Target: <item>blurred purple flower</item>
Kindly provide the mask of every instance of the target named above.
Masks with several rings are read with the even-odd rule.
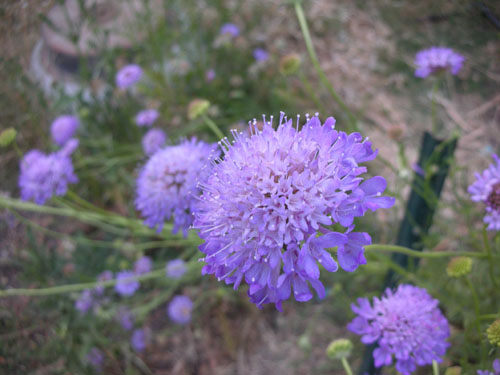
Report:
[[[21,199],[26,200],[32,200],[36,203],[42,205],[54,195],[58,196],[62,196],[66,194],[68,184],[75,183],[79,180],[74,173],[72,162],[67,150],[63,148],[61,151],[47,155],[37,150],[33,150],[24,155],[20,163],[20,167],[19,186],[21,190]]]
[[[123,329],[128,331],[132,329],[134,326],[134,316],[131,311],[127,308],[122,306],[117,311],[116,316],[116,320],[119,322]]]
[[[411,163],[411,167],[415,173],[416,173],[422,177],[425,177],[425,172],[423,168],[419,165],[417,163],[413,163],[412,165]]]
[[[488,370],[477,370],[477,375],[500,375],[500,360],[498,359],[497,359],[493,361],[493,368],[494,372],[492,372]]]
[[[146,329],[141,329],[143,328],[134,330],[131,339],[131,344],[132,348],[137,352],[141,352],[144,351],[147,345],[150,340],[150,332]]]
[[[269,53],[265,50],[260,48],[256,48],[253,52],[253,55],[256,61],[265,61],[268,59],[269,55]]]
[[[137,260],[134,265],[134,271],[136,275],[142,275],[148,273],[152,270],[153,264],[153,263],[150,257],[146,256],[143,256]]]
[[[166,136],[165,132],[160,129],[152,128],[145,134],[142,140],[142,145],[145,155],[151,156],[163,147],[166,143]]]
[[[486,206],[486,214],[483,221],[488,225],[487,229],[496,231],[500,230],[500,159],[497,155],[493,155],[494,163],[490,164],[488,168],[481,173],[475,173],[476,180],[473,184],[469,186],[468,191],[471,196],[471,200],[475,202],[483,202]]]
[[[223,34],[228,34],[232,36],[232,37],[236,37],[240,34],[240,30],[238,26],[232,23],[227,23],[223,25],[222,26],[220,30],[220,34],[225,35]]]
[[[448,322],[441,312],[438,307],[439,301],[431,297],[425,289],[409,285],[400,285],[395,292],[387,289],[381,299],[374,297],[372,306],[367,298],[361,298],[357,300],[358,305],[352,304],[351,308],[358,316],[347,326],[350,331],[362,336],[361,341],[365,344],[377,343],[377,347],[373,353],[376,367],[392,365],[394,355],[396,362],[396,370],[405,375],[412,373],[418,365],[431,364],[433,360],[440,362],[449,344],[447,340],[450,334]]]
[[[117,87],[123,90],[127,89],[132,86],[136,83],[142,78],[143,72],[140,66],[134,64],[130,64],[125,66],[118,71],[116,75],[116,83]]]
[[[224,158],[215,160],[213,172],[206,183],[201,185],[204,191],[195,209],[194,227],[199,229],[199,236],[206,241],[199,249],[205,254],[203,274],[212,274],[237,288],[243,280],[250,286],[248,293],[251,301],[259,306],[266,303],[274,303],[281,311],[281,302],[289,298],[293,287],[293,298],[302,302],[312,298],[309,283],[321,299],[326,294],[320,279],[319,262],[327,271],[334,272],[339,268],[327,248],[338,247],[337,255],[340,266],[350,273],[366,262],[363,247],[371,243],[371,237],[366,233],[353,232],[353,220],[367,211],[392,207],[395,199],[381,196],[386,187],[385,179],[378,176],[363,181],[362,175],[367,168],[358,164],[375,159],[377,152],[372,150],[371,143],[358,133],[348,134],[334,129],[335,120],[329,117],[323,126],[317,116],[310,118],[300,131],[296,126],[282,114],[276,131],[264,117],[262,132],[258,129],[256,120],[251,125],[252,136],[246,136],[233,130],[234,143],[222,139]],[[348,229],[343,233],[330,231],[327,227],[336,223]]]
[[[135,279],[135,273],[131,271],[128,270],[119,272],[116,277],[117,281],[115,285],[115,291],[122,296],[126,297],[131,296],[139,289],[140,285],[139,281]]]
[[[180,228],[185,237],[192,222],[192,215],[194,204],[200,193],[197,183],[206,179],[210,170],[208,161],[210,155],[216,147],[201,141],[198,142],[194,139],[185,141],[178,145],[165,147],[157,152],[151,157],[140,171],[137,183],[135,205],[145,219],[145,224],[151,227],[157,227],[158,231],[162,229],[164,222],[174,216],[174,223],[173,232],[177,233]]]
[[[87,354],[86,358],[89,364],[95,368],[99,369],[102,365],[103,359],[104,361],[104,356],[103,352],[99,349],[95,347],[92,347]]]
[[[185,324],[191,321],[191,315],[193,304],[190,298],[186,296],[178,295],[173,298],[168,307],[168,315],[172,321],[178,324]]]
[[[185,263],[182,259],[177,259],[175,260],[169,261],[166,266],[166,276],[173,279],[179,279],[184,275],[187,270],[187,267]]]
[[[68,115],[61,115],[54,120],[51,125],[51,135],[53,140],[57,145],[62,146],[71,138],[72,138],[80,123],[78,118],[74,116]]]
[[[211,69],[206,72],[205,77],[206,82],[210,82],[214,80],[216,75],[215,70],[213,69]]]
[[[448,71],[455,76],[461,69],[465,58],[451,49],[442,47],[431,47],[431,48],[423,50],[417,53],[415,60],[416,69],[415,72],[415,77],[424,78],[432,74],[442,71]]]
[[[80,297],[76,300],[75,304],[75,308],[78,310],[83,314],[87,313],[93,306],[94,305],[94,301],[93,296],[91,290],[87,289],[85,289],[80,295]]]
[[[111,271],[107,270],[105,270],[97,276],[97,281],[100,282],[112,280],[114,275],[113,274]],[[105,287],[101,285],[97,285],[94,290],[98,295],[102,295],[104,293]]]
[[[152,126],[159,116],[159,112],[155,109],[148,109],[140,111],[136,116],[135,119],[137,126],[142,127],[147,127]]]

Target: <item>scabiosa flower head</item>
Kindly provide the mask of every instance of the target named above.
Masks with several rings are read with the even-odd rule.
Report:
[[[62,146],[72,137],[79,126],[79,120],[77,117],[69,115],[63,115],[56,118],[51,125],[51,135],[53,140],[57,145]]]
[[[126,297],[131,296],[139,289],[140,285],[139,281],[134,278],[135,274],[134,272],[127,270],[126,271],[122,271],[118,273],[116,277],[117,281],[115,285],[115,289],[117,293],[121,295]]]
[[[204,191],[196,207],[194,226],[205,243],[199,249],[206,254],[203,274],[212,274],[237,288],[243,280],[249,285],[249,298],[260,307],[263,303],[274,303],[281,310],[281,301],[288,299],[293,288],[293,295],[297,301],[306,301],[312,298],[308,283],[312,285],[322,299],[325,293],[323,285],[319,279],[320,273],[318,262],[329,272],[337,271],[337,263],[326,249],[338,246],[338,261],[343,269],[350,272],[365,262],[363,246],[372,242],[368,233],[354,232],[353,220],[367,211],[391,207],[395,199],[381,196],[387,185],[383,177],[374,177],[363,181],[362,175],[367,169],[359,163],[375,159],[377,152],[372,150],[370,142],[358,133],[347,134],[334,129],[335,120],[329,117],[323,126],[317,116],[310,118],[300,131],[296,127],[282,113],[277,130],[265,118],[262,131],[258,130],[256,120],[251,125],[252,135],[248,136],[232,131],[236,141],[232,144],[226,138],[222,140],[224,159],[215,161],[213,172],[205,184],[201,184]],[[330,231],[327,227],[336,223],[346,228],[344,233]]]
[[[169,261],[166,266],[166,276],[173,279],[179,279],[184,275],[187,270],[187,268],[185,262],[181,259],[177,259],[175,260]]]
[[[148,273],[152,270],[153,263],[150,257],[146,256],[143,256],[137,260],[134,265],[134,270],[135,274],[140,275],[142,275]]]
[[[116,315],[116,319],[119,323],[123,329],[128,331],[132,329],[134,326],[134,316],[131,311],[127,308],[122,306],[117,311]]]
[[[181,228],[185,237],[192,222],[192,214],[194,203],[201,191],[197,188],[197,181],[204,181],[208,175],[209,170],[207,166],[210,155],[214,149],[213,145],[193,139],[184,141],[180,144],[175,146],[169,146],[155,153],[148,161],[140,172],[137,182],[135,205],[145,219],[145,224],[151,227],[157,227],[159,232],[162,229],[164,222],[174,216],[174,234]]]
[[[446,268],[447,275],[450,277],[454,277],[456,278],[464,276],[470,273],[472,268],[472,259],[468,257],[464,257],[455,257],[450,260]]]
[[[488,370],[477,370],[477,375],[500,375],[500,360],[498,359],[497,359],[493,361],[493,369],[494,371],[492,372]]]
[[[415,60],[416,69],[415,76],[420,78],[424,78],[432,74],[442,71],[448,71],[455,76],[461,69],[465,58],[461,55],[449,48],[437,47],[431,47],[431,48],[423,50],[417,53]]]
[[[168,315],[172,321],[178,324],[185,324],[191,321],[191,315],[193,304],[190,298],[186,296],[179,295],[174,297],[168,306]]]
[[[210,82],[214,80],[216,76],[215,70],[213,69],[211,69],[206,72],[205,77],[206,82]]]
[[[87,289],[81,293],[80,297],[76,300],[75,304],[75,308],[81,312],[83,314],[87,313],[93,306],[94,304],[94,299],[91,290]]]
[[[489,326],[486,331],[488,339],[492,345],[500,347],[500,319],[498,319]]]
[[[253,55],[256,61],[265,61],[268,59],[269,55],[269,53],[265,50],[260,48],[256,48],[253,52]]]
[[[137,126],[141,127],[145,126],[147,127],[152,126],[159,116],[159,112],[155,109],[147,109],[141,111],[136,115],[135,120]]]
[[[148,156],[152,155],[162,148],[166,143],[166,136],[165,132],[160,129],[152,128],[144,135],[142,141],[142,145],[144,153]]]
[[[116,75],[116,83],[117,87],[123,90],[127,89],[132,86],[136,83],[142,78],[143,72],[140,66],[134,64],[130,64],[125,66],[118,71]]]
[[[131,345],[133,349],[137,352],[141,352],[145,350],[147,345],[150,340],[150,336],[151,336],[150,332],[146,329],[138,329],[134,330],[131,339]]]
[[[221,35],[228,34],[233,37],[236,37],[240,34],[240,30],[238,26],[232,23],[227,23],[221,26],[220,33]]]
[[[374,298],[372,305],[367,298],[358,298],[358,305],[352,304],[351,308],[358,315],[348,326],[349,330],[361,336],[361,341],[366,344],[377,343],[377,347],[373,353],[376,367],[387,366],[391,365],[394,357],[396,362],[396,370],[405,375],[409,374],[415,370],[417,365],[431,364],[433,360],[440,362],[449,345],[446,341],[450,334],[448,322],[439,309],[437,300],[432,298],[425,289],[409,285],[400,285],[395,292],[387,289],[382,299]]]
[[[100,368],[104,359],[104,356],[101,350],[95,347],[92,347],[87,354],[86,358],[88,363],[95,368]]]
[[[43,204],[54,195],[61,196],[66,194],[68,184],[75,183],[79,180],[74,173],[72,162],[67,151],[63,148],[60,152],[45,154],[37,150],[33,150],[27,153],[20,162],[20,167],[19,186],[21,190],[21,198],[24,200],[32,200],[38,204]]]
[[[496,155],[493,156],[495,162],[481,173],[475,173],[476,180],[473,184],[469,186],[468,191],[471,196],[471,200],[475,202],[483,202],[486,206],[486,214],[483,221],[488,225],[487,230],[500,230],[500,158]]]

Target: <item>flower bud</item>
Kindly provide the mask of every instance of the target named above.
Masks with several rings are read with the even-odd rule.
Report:
[[[312,348],[309,336],[305,334],[304,334],[300,336],[297,343],[301,350],[308,353],[311,349]]]
[[[327,348],[326,353],[329,358],[333,360],[336,359],[341,359],[349,357],[353,348],[353,345],[351,341],[347,339],[338,339],[331,342]]]
[[[296,73],[300,66],[301,62],[300,60],[300,56],[296,54],[290,54],[285,56],[280,59],[279,67],[280,71],[283,75],[291,75],[295,73]]]
[[[487,334],[488,339],[493,346],[497,346],[500,347],[500,319],[498,319],[494,322],[488,327],[486,332]]]
[[[190,103],[188,107],[188,119],[193,120],[201,116],[206,113],[210,106],[210,102],[204,99],[195,99],[190,102]]]
[[[15,139],[17,134],[16,130],[13,128],[7,128],[0,133],[0,147],[6,147],[12,143]]]
[[[462,373],[462,368],[459,366],[454,366],[447,368],[444,374],[445,375],[461,375]]]
[[[468,257],[461,256],[459,257],[455,257],[450,260],[446,268],[447,276],[457,278],[469,274],[471,270],[472,266],[472,259]]]

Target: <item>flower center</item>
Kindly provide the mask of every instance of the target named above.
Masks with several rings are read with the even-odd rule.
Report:
[[[498,182],[494,185],[493,185],[492,189],[489,195],[486,200],[486,205],[499,212],[500,212],[500,182]]]

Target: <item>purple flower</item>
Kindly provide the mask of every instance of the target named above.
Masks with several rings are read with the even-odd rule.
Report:
[[[168,315],[172,321],[178,324],[185,324],[191,321],[191,315],[193,304],[190,298],[186,296],[179,295],[174,297],[168,306]]]
[[[118,88],[124,90],[132,86],[136,83],[142,78],[143,72],[140,66],[134,64],[130,64],[125,66],[118,71],[116,75],[116,84]]]
[[[344,270],[351,272],[365,262],[363,246],[372,242],[368,233],[353,232],[353,220],[367,211],[390,207],[395,203],[393,198],[380,196],[387,186],[384,177],[374,177],[363,181],[362,175],[367,169],[359,163],[375,159],[377,152],[372,150],[370,142],[358,133],[347,134],[334,129],[335,120],[329,117],[323,126],[317,116],[310,118],[300,131],[296,127],[282,113],[277,130],[264,118],[263,130],[259,132],[255,119],[251,127],[252,135],[248,136],[232,131],[235,140],[232,144],[225,138],[221,143],[225,154],[223,160],[216,160],[212,175],[203,186],[204,192],[196,207],[194,226],[205,243],[199,249],[205,254],[203,274],[212,274],[237,288],[243,280],[248,284],[250,300],[260,306],[265,303],[274,303],[281,311],[281,301],[288,299],[293,288],[293,295],[297,301],[306,301],[312,298],[309,283],[321,298],[325,295],[324,287],[320,280],[319,262],[328,272],[338,271],[337,263],[326,249],[337,247],[338,262]],[[337,223],[346,228],[344,233],[330,231],[327,227]]]
[[[53,140],[57,145],[62,146],[72,137],[79,126],[79,120],[77,117],[69,115],[63,115],[56,118],[51,125],[51,135]]]
[[[116,320],[119,322],[123,329],[128,331],[132,329],[134,326],[134,316],[131,311],[127,308],[122,306],[117,311],[116,316]]]
[[[145,134],[142,140],[142,145],[144,153],[148,156],[152,155],[162,148],[166,143],[166,133],[161,130],[156,128],[152,128]]]
[[[75,183],[79,180],[74,173],[72,162],[66,148],[63,148],[60,152],[45,154],[37,150],[33,150],[27,153],[20,162],[20,167],[19,186],[21,190],[21,198],[24,200],[32,200],[39,205],[43,204],[54,195],[58,196],[62,196],[66,194],[68,184]]]
[[[412,373],[418,366],[431,364],[433,360],[440,362],[449,345],[446,341],[450,334],[448,322],[441,312],[438,307],[439,301],[431,297],[425,289],[409,285],[400,285],[395,292],[387,289],[384,296],[380,298],[374,297],[372,305],[366,297],[357,299],[358,305],[352,304],[351,308],[358,316],[347,326],[350,331],[362,336],[361,341],[366,344],[377,343],[377,347],[373,353],[376,367],[392,365],[393,355],[396,362],[396,370],[405,375]]]
[[[425,171],[420,165],[416,163],[412,163],[411,166],[411,167],[415,173],[416,173],[422,177],[426,178],[425,177]]]
[[[494,372],[493,372],[486,370],[477,370],[477,375],[500,375],[500,360],[498,359],[497,359],[493,361],[493,368]]]
[[[131,339],[131,345],[133,349],[137,352],[143,352],[147,345],[150,340],[150,332],[145,329],[136,329],[133,333]]]
[[[117,293],[121,295],[126,297],[131,296],[137,291],[140,286],[139,281],[134,278],[135,274],[134,272],[127,270],[126,271],[122,271],[118,273],[116,277],[117,281],[115,285],[115,289]]]
[[[159,112],[155,109],[147,109],[141,111],[136,115],[135,120],[137,126],[141,127],[145,126],[147,127],[152,126],[159,116]]]
[[[461,69],[465,58],[461,55],[449,48],[437,47],[431,47],[431,48],[423,50],[417,53],[415,60],[416,69],[415,72],[415,77],[424,78],[432,74],[442,71],[448,71],[455,76]]]
[[[240,30],[238,26],[232,23],[227,23],[221,26],[220,33],[221,35],[228,34],[232,36],[232,37],[236,37],[240,34]]]
[[[215,147],[204,142],[193,139],[174,146],[169,146],[155,153],[148,161],[140,172],[137,182],[135,205],[145,219],[145,224],[151,227],[157,227],[161,232],[164,222],[174,216],[174,234],[181,228],[184,236],[187,236],[187,231],[192,223],[192,213],[194,204],[200,192],[197,186],[198,181],[202,181],[208,176],[209,170],[208,165],[209,157]]]
[[[481,173],[475,173],[476,180],[473,184],[469,186],[468,191],[471,196],[471,200],[475,202],[483,202],[486,206],[486,214],[483,221],[488,225],[487,230],[500,230],[500,159],[497,155],[493,155],[495,163],[490,164],[488,168]]]
[[[136,275],[142,275],[150,272],[152,268],[153,264],[153,263],[150,257],[146,256],[143,256],[137,260],[134,265],[134,271]]]
[[[95,347],[92,347],[87,354],[86,358],[89,364],[95,368],[100,368],[104,359],[104,357],[103,352],[99,349]]]
[[[205,77],[206,82],[210,82],[214,80],[216,75],[215,70],[213,69],[211,69],[206,72]]]
[[[181,259],[177,259],[171,261],[167,263],[166,268],[166,276],[173,279],[179,279],[184,275],[187,270],[187,268],[185,262]]]
[[[265,50],[260,48],[256,48],[253,52],[253,57],[254,55],[255,60],[260,61],[265,61],[268,59],[269,55],[269,53]]]
[[[93,296],[91,290],[87,289],[83,291],[78,299],[75,303],[75,308],[81,312],[83,314],[87,313],[93,306],[94,305],[94,301]]]
[[[112,280],[113,278],[113,274],[111,271],[107,270],[105,270],[97,276],[97,281],[101,282],[106,281]],[[94,290],[98,295],[102,295],[104,292],[105,287],[101,285],[97,285]]]

